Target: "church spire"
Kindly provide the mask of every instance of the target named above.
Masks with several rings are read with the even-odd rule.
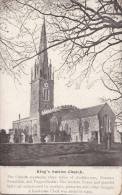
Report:
[[[41,54],[39,54],[39,61],[40,77],[48,78],[48,60],[47,45],[47,41],[46,30],[45,17],[43,23],[42,27],[41,36],[40,40],[39,51]]]

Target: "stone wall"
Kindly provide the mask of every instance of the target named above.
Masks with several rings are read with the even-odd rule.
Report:
[[[115,118],[116,118],[115,115],[108,104],[105,104],[103,108],[101,110],[98,115],[100,123],[100,138],[101,140],[99,141],[103,142],[105,134],[109,132],[111,132],[111,141],[114,142],[114,132]],[[105,117],[107,116],[107,120],[106,118],[107,121],[105,121]]]
[[[31,83],[31,98],[30,109],[30,113],[31,117],[33,117],[37,116],[39,109],[39,80],[35,80],[35,81]]]

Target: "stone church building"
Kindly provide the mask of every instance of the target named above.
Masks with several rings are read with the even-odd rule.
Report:
[[[29,143],[52,142],[90,142],[94,141],[99,144],[105,142],[108,136],[110,142],[114,140],[114,126],[115,116],[112,110],[107,103],[97,106],[81,109],[71,105],[66,105],[58,107],[54,107],[54,76],[52,70],[52,65],[48,62],[47,43],[45,20],[42,27],[39,51],[40,52],[44,50],[44,52],[39,55],[36,60],[31,72],[31,93],[30,112],[30,116],[27,118],[19,119],[13,122],[13,133],[11,133],[11,142],[18,143]],[[13,136],[13,142],[12,139],[12,134]]]

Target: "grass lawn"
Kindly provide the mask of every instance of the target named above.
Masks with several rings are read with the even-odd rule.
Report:
[[[122,166],[122,155],[121,151],[99,151],[95,152],[86,152],[79,154],[72,154],[49,156],[44,156],[38,160],[34,159],[30,159],[29,161],[19,161],[21,160],[14,162],[7,162],[3,164],[6,165],[14,165],[38,166],[75,166]]]

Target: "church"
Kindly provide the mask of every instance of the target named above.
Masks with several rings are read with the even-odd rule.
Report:
[[[109,137],[109,141],[112,142],[114,141],[114,128],[115,114],[107,103],[99,105],[92,107],[82,109],[72,105],[65,105],[58,107],[54,107],[54,74],[52,70],[52,64],[48,62],[47,44],[47,40],[46,31],[45,21],[44,20],[42,27],[39,49],[40,54],[39,54],[31,71],[31,91],[30,112],[30,116],[26,118],[21,119],[19,115],[19,120],[13,121],[13,130],[11,133],[10,143],[32,143],[57,142],[95,142],[99,144],[104,143],[107,137]],[[45,51],[42,54],[41,51]]]

